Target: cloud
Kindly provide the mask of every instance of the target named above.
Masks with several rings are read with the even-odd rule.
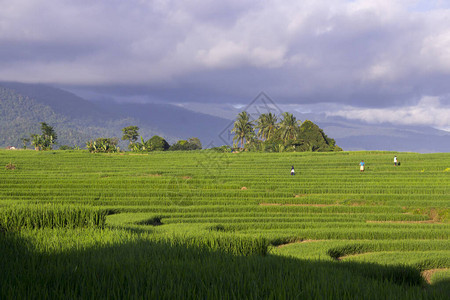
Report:
[[[443,130],[450,131],[450,103],[449,98],[443,99],[436,97],[425,96],[415,105],[410,106],[394,107],[379,109],[356,108],[354,107],[348,106],[336,111],[325,111],[326,116],[338,116],[353,120],[359,120],[371,124],[390,123],[398,125],[422,125],[431,126]],[[446,104],[441,104],[444,100]]]
[[[281,1],[232,0],[228,1],[196,0],[186,1],[164,0],[151,1],[139,0],[122,1],[54,0],[0,0],[0,80],[49,83],[96,89],[105,93],[140,94],[170,102],[195,101],[211,102],[226,101],[240,103],[250,100],[261,91],[265,91],[279,102],[296,104],[329,103],[373,108],[413,106],[426,95],[441,97],[450,93],[448,78],[450,74],[450,7],[445,1],[367,0],[329,0]]]

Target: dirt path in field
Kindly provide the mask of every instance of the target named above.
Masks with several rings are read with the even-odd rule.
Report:
[[[431,284],[431,278],[433,274],[437,272],[444,271],[448,270],[448,268],[438,268],[434,269],[426,270],[422,272],[421,273],[422,276],[428,284]]]
[[[263,206],[301,206],[318,207],[336,206],[340,206],[337,204],[291,204],[273,203],[261,203],[258,205]]]

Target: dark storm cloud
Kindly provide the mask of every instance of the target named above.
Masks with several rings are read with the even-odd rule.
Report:
[[[450,91],[450,87],[447,83],[450,75],[450,7],[444,1],[408,1],[404,0],[356,1],[336,0],[282,1],[218,1],[206,0],[184,1],[118,1],[95,1],[17,0],[13,1],[0,1],[0,80],[51,83],[75,87],[118,96],[122,99],[137,97],[154,101],[183,102],[218,102],[241,103],[250,100],[261,91],[265,91],[278,101],[293,104],[323,104],[324,110],[332,104],[363,108],[412,107],[423,102],[424,97],[434,97],[436,105],[446,105]]]

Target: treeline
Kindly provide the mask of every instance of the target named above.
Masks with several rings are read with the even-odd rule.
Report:
[[[199,139],[195,137],[184,140],[180,140],[171,146],[164,138],[156,135],[146,141],[138,133],[139,127],[135,126],[129,126],[122,129],[123,135],[121,140],[129,140],[128,148],[132,151],[139,152],[161,151],[194,150],[198,150],[202,149],[202,145]],[[44,122],[40,122],[42,134],[31,134],[29,138],[22,138],[23,147],[25,150],[30,143],[34,147],[36,151],[45,150],[52,150],[57,143],[58,137],[53,127]],[[120,151],[119,144],[119,138],[115,137],[109,138],[102,137],[90,140],[86,142],[86,148],[89,152],[98,153],[112,153]],[[59,145],[59,150],[81,150],[78,146]],[[140,142],[137,142],[138,138],[140,138]]]
[[[171,146],[164,138],[156,135],[146,141],[145,141],[143,137],[139,135],[139,127],[135,126],[129,126],[122,129],[123,134],[122,139],[129,141],[128,147],[131,151],[138,152],[164,151],[191,150],[198,150],[202,149],[202,145],[199,139],[194,137],[187,140],[180,140]],[[86,148],[91,152],[116,152],[120,151],[118,146],[119,142],[119,138],[97,138],[99,139],[87,141]],[[140,137],[140,143],[138,140]]]
[[[296,152],[315,151],[319,152],[336,151],[343,151],[336,144],[335,140],[329,137],[315,124],[308,120],[301,122],[293,114],[286,112],[282,114],[280,119],[274,114],[270,113],[262,114],[255,120],[250,120],[250,116],[246,111],[239,113],[231,131],[233,135],[233,148],[226,146],[217,147],[212,150],[221,151],[249,151],[272,152]],[[163,137],[156,135],[146,141],[139,133],[139,126],[129,126],[122,129],[122,140],[128,141],[128,149],[135,152],[194,150],[202,150],[202,145],[199,139],[195,137],[184,140],[180,140],[171,146]],[[51,150],[57,139],[56,133],[52,127],[42,121],[41,125],[42,135],[32,134],[29,139],[22,139],[25,149],[29,141],[37,150]],[[90,140],[86,143],[87,150],[94,153],[102,153],[119,152],[119,138],[101,138]],[[74,149],[74,147],[62,145],[60,150]],[[75,149],[80,149],[76,145]]]
[[[234,135],[233,140],[233,146],[242,150],[270,152],[281,152],[288,151],[292,152],[315,151],[321,152],[332,151],[343,151],[336,144],[335,140],[328,137],[316,124],[306,119],[303,123],[292,114],[285,111],[280,118],[272,113],[261,114],[256,120],[251,121],[250,116],[247,112],[243,111],[238,116],[231,131]]]

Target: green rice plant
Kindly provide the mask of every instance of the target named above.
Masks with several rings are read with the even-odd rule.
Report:
[[[102,209],[87,208],[70,206],[47,205],[41,206],[16,205],[9,207],[4,207],[0,209],[0,224],[2,228],[7,231],[16,231],[25,228],[60,228],[65,227],[69,228],[84,227],[97,227],[102,228],[105,226],[106,216],[106,211]]]
[[[0,150],[0,163],[14,162],[20,166],[20,173],[0,169],[0,216],[11,227],[5,227],[0,221],[0,239],[9,236],[1,253],[9,253],[4,270],[11,276],[0,280],[1,298],[35,295],[43,297],[108,298],[291,298],[438,299],[445,295],[445,290],[435,290],[432,286],[424,290],[419,282],[420,270],[435,266],[444,266],[450,228],[447,220],[450,189],[450,177],[445,170],[450,164],[449,153],[433,154],[399,153],[403,165],[395,169],[390,161],[395,152],[291,153],[223,153],[224,164],[209,165],[204,152],[156,152],[149,155],[133,155],[129,153],[45,152]],[[86,225],[91,213],[76,210],[103,211],[106,222],[101,225]],[[13,265],[16,252],[27,259],[27,273],[20,264]],[[369,171],[361,175],[356,164],[364,157]],[[296,165],[297,175],[293,177],[288,174],[292,164]],[[339,262],[333,261],[327,251],[340,258]],[[152,226],[159,219],[163,226]],[[50,289],[41,289],[49,284]]]

